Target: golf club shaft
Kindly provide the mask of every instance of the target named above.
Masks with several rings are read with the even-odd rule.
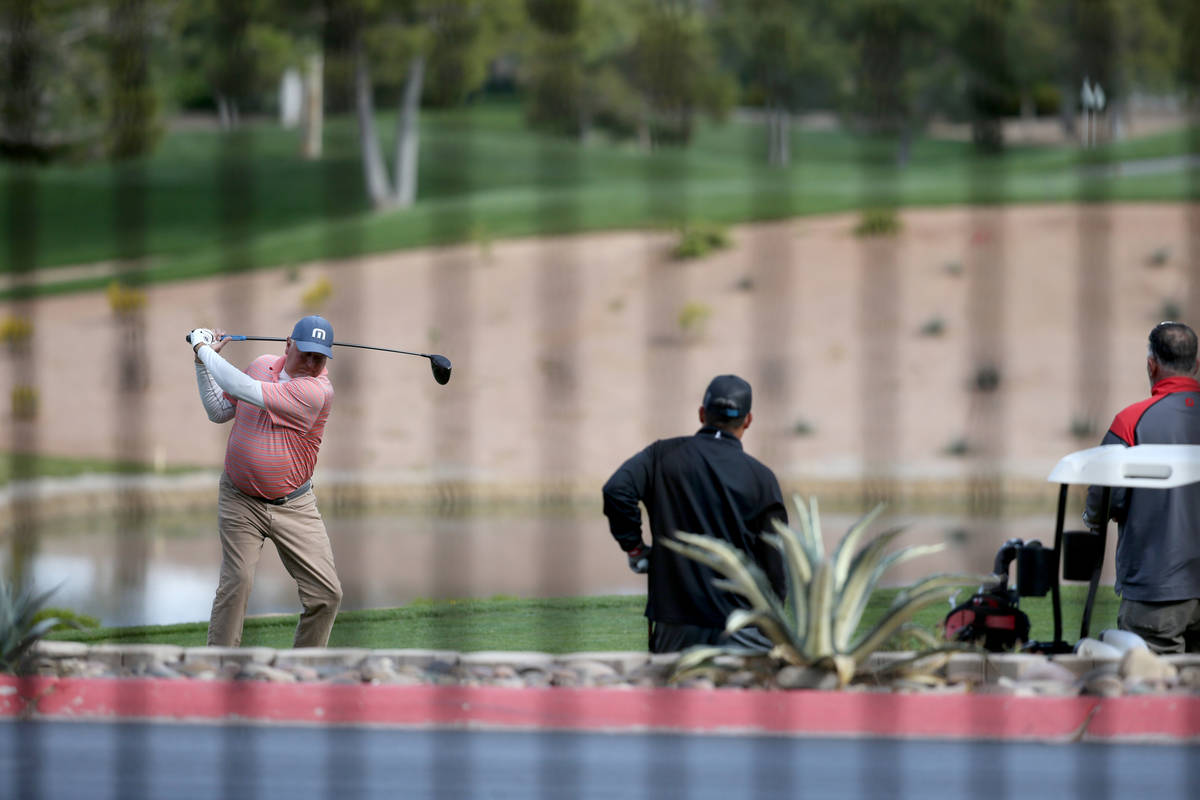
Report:
[[[428,354],[382,347],[340,342],[334,341],[331,346],[336,346],[357,348],[411,355],[420,357],[431,358],[431,354]],[[288,340],[284,337],[273,337],[238,335],[231,335],[226,338],[235,341],[273,341],[282,342]]]

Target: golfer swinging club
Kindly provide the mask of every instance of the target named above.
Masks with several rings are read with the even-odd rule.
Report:
[[[326,647],[343,592],[336,573],[330,542],[310,483],[334,393],[325,367],[334,337],[331,324],[315,314],[297,321],[282,357],[267,354],[259,356],[244,373],[218,354],[229,340],[223,330],[195,329],[187,336],[196,357],[196,374],[200,397],[210,420],[219,424],[233,419],[219,491],[218,522],[222,551],[220,577],[211,612],[207,642],[211,646],[239,646],[256,567],[265,539],[271,538],[287,571],[296,581],[302,609],[294,639],[294,647]]]

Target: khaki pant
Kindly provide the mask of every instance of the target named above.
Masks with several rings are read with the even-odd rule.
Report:
[[[1162,654],[1192,652],[1200,652],[1200,600],[1193,599],[1176,602],[1143,602],[1122,598],[1118,614],[1118,628],[1140,635],[1147,643],[1152,651]]]
[[[219,583],[213,603],[207,641],[210,646],[240,646],[244,619],[258,561],[266,538],[272,539],[288,573],[296,580],[302,611],[294,639],[294,647],[325,647],[343,594],[335,569],[330,542],[312,490],[282,505],[273,505],[247,496],[234,487],[228,476],[223,474],[220,483],[218,511],[222,556]]]

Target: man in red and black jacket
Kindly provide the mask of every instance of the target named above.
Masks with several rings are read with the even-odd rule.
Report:
[[[651,622],[649,647],[652,652],[675,652],[692,645],[722,642],[728,613],[747,604],[739,597],[712,585],[717,576],[711,568],[657,544],[681,531],[722,539],[747,553],[763,568],[779,598],[786,592],[781,553],[762,539],[762,533],[774,533],[774,520],[788,522],[780,488],[773,471],[743,451],[741,439],[752,420],[750,384],[735,375],[721,375],[711,380],[699,411],[700,430],[693,435],[656,441],[623,463],[603,487],[604,509],[612,535],[627,554],[630,566],[636,573],[648,573],[648,599],[645,613]],[[732,633],[728,643],[768,650],[771,643],[754,627]],[[639,501],[646,506],[653,544],[644,542]]]
[[[1172,489],[1113,489],[1108,517],[1118,522],[1119,533],[1116,557],[1116,590],[1121,599],[1117,625],[1142,637],[1156,653],[1200,652],[1200,482]],[[1147,368],[1152,396],[1118,412],[1101,444],[1200,444],[1200,385],[1197,381],[1197,335],[1189,326],[1175,322],[1162,322],[1150,332]],[[1089,487],[1084,522],[1094,529],[1102,524],[1101,487]]]

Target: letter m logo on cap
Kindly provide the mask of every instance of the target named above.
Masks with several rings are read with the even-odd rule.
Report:
[[[314,327],[311,334],[311,338],[315,340],[326,340],[326,331],[322,328],[318,327]]]

